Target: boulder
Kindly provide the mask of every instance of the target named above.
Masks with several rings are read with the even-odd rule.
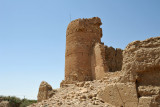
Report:
[[[49,98],[50,98],[55,94],[56,90],[53,90],[51,86],[51,84],[50,86],[47,82],[43,81],[42,81],[39,88],[38,97],[37,95],[38,102],[42,102],[40,101],[45,100]]]

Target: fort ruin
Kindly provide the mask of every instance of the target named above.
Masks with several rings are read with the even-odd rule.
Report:
[[[160,36],[158,37],[150,38],[143,41],[134,41],[128,44],[124,50],[119,49],[115,49],[111,47],[105,46],[101,41],[102,33],[102,29],[100,28],[101,22],[100,18],[96,17],[86,19],[77,19],[73,21],[68,25],[66,33],[66,42],[65,65],[65,80],[61,81],[61,86],[58,90],[53,89],[49,84],[43,81],[40,86],[38,95],[38,99],[39,103],[31,105],[30,107],[37,107],[46,105],[48,106],[52,106],[71,107],[69,106],[78,107],[76,106],[82,107],[86,106],[87,107],[143,107],[160,107],[160,44]]]
[[[120,71],[122,67],[122,50],[120,49],[113,49],[115,48],[105,46],[101,41],[102,35],[102,28],[100,28],[101,22],[100,18],[96,17],[92,17],[94,18],[86,19],[78,19],[73,21],[68,25],[66,33],[66,43],[65,62],[65,83],[72,83],[78,81],[89,81],[97,79],[100,79],[104,77],[106,72],[109,72]]]

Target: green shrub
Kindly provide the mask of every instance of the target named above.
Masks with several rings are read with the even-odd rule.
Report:
[[[34,100],[23,99],[21,105],[20,103],[20,107],[25,107],[37,102],[38,101]]]
[[[25,99],[21,99],[17,97],[13,96],[0,96],[0,100],[7,101],[9,101],[10,105],[12,105],[12,107],[25,107],[37,102],[37,100],[31,100]]]

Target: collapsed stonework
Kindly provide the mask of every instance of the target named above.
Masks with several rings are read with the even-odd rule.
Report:
[[[104,45],[101,41],[102,33],[102,29],[100,28],[101,22],[100,18],[95,17],[88,19],[78,19],[71,22],[68,26],[66,36],[66,43],[65,66],[65,80],[61,82],[61,87],[58,89],[53,91],[52,87],[46,82],[42,82],[39,89],[38,99],[39,103],[31,105],[30,107],[48,106],[52,106],[71,107],[69,106],[78,107],[116,107],[160,107],[160,37],[156,37],[147,39],[143,41],[135,41],[128,44],[125,50],[117,49],[110,47]],[[55,94],[48,94],[53,93]]]
[[[129,44],[128,45],[123,52],[123,61],[122,72],[120,76],[118,77],[117,81],[113,83],[113,80],[111,83],[107,84],[105,89],[104,90],[100,92],[99,97],[103,99],[105,101],[111,104],[120,107],[118,106],[129,107],[159,107],[160,105],[160,37],[156,37],[154,38],[150,38],[146,40],[142,41],[135,41]]]

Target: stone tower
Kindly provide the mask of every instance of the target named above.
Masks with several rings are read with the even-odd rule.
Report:
[[[73,21],[68,25],[66,33],[66,43],[65,62],[65,82],[70,83],[71,83],[74,81],[83,81],[92,80],[91,62],[91,58],[93,47],[95,44],[96,43],[101,43],[102,31],[102,30],[100,27],[101,23],[102,25],[100,18],[96,17],[92,17],[94,18],[84,19],[77,19]]]

